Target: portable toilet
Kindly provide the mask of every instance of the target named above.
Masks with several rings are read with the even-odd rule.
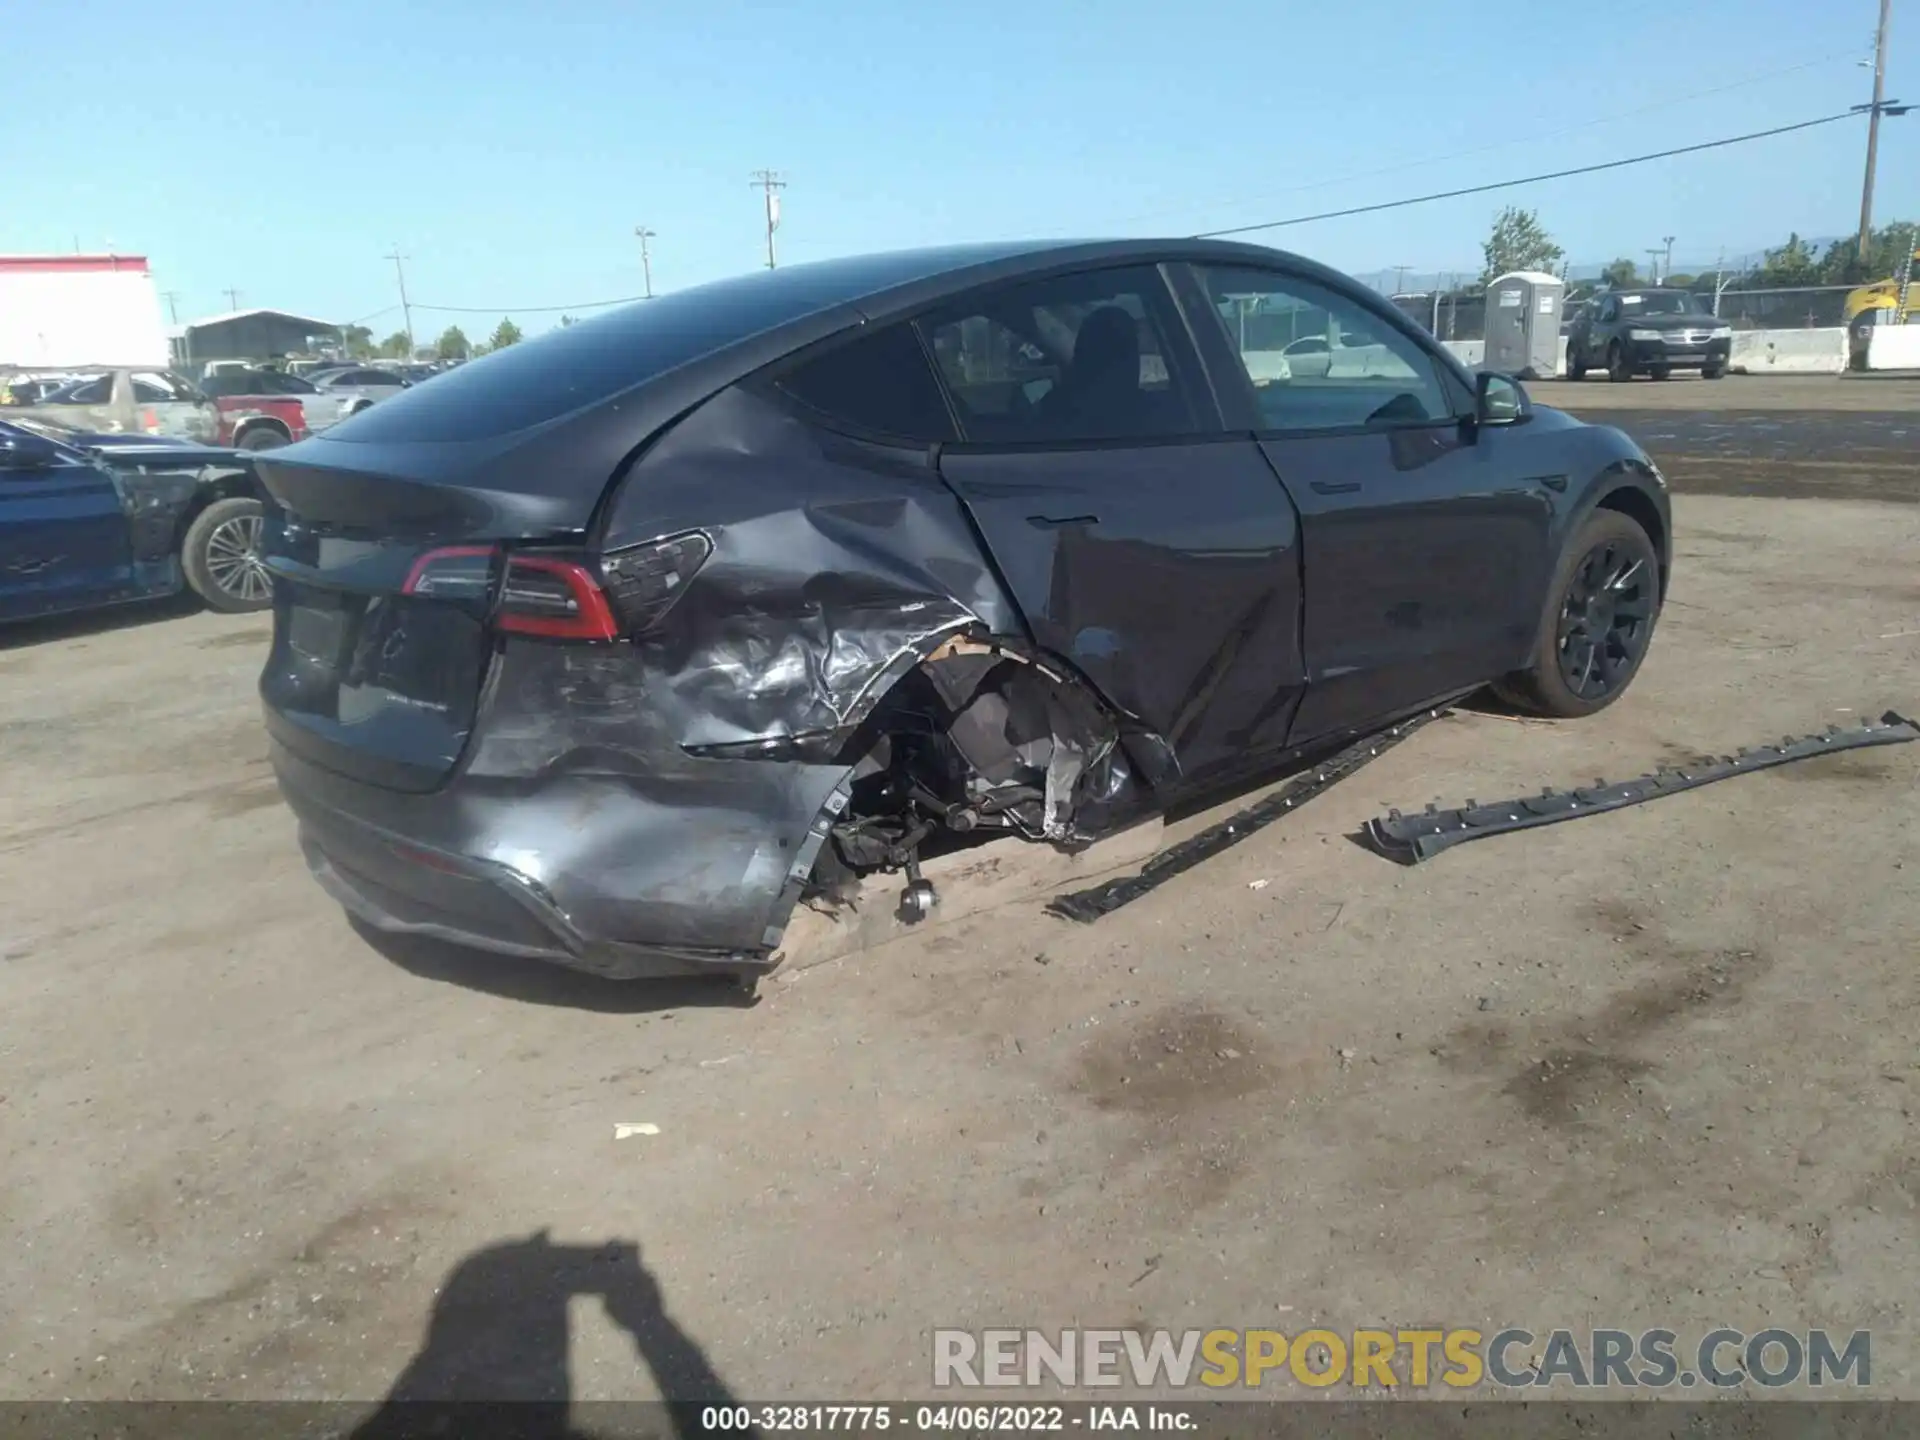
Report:
[[[1561,322],[1566,286],[1560,279],[1543,271],[1516,271],[1498,277],[1487,287],[1483,370],[1516,375],[1524,379],[1550,378],[1558,374]]]

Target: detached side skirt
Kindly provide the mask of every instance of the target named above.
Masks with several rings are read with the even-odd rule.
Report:
[[[1395,810],[1366,824],[1367,839],[1380,854],[1404,864],[1414,865],[1467,841],[1613,811],[1745,774],[1844,750],[1903,743],[1920,739],[1920,724],[1888,710],[1880,722],[1847,729],[1831,728],[1824,734],[1782,740],[1778,745],[1743,749],[1736,754],[1658,770],[1635,779],[1561,791],[1547,789],[1539,795],[1483,805],[1471,799],[1463,806],[1446,810],[1429,805],[1424,813],[1407,815]]]
[[[1246,839],[1294,810],[1445,713],[1445,706],[1425,711],[1349,746],[1251,806],[1156,855],[1136,874],[1054,898],[1046,908],[1053,915],[1083,923],[1092,923]]]

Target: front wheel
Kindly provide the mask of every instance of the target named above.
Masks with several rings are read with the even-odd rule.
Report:
[[[231,497],[214,501],[203,509],[188,528],[181,546],[181,562],[189,586],[209,608],[226,614],[263,610],[271,603],[271,581],[259,556],[265,511],[260,501],[249,497]]]
[[[1635,521],[1616,511],[1600,510],[1590,517],[1569,546],[1556,572],[1530,666],[1494,685],[1497,695],[1530,713],[1556,718],[1574,718],[1592,714],[1615,702],[1635,678],[1650,642],[1660,605],[1659,565],[1650,536]]]
[[[1623,345],[1616,341],[1609,346],[1607,354],[1607,369],[1610,382],[1617,383],[1629,382],[1633,377],[1634,370]]]
[[[1707,380],[1720,380],[1728,374],[1729,365],[1727,361],[1709,362],[1702,370],[1702,377]]]
[[[1588,368],[1583,355],[1577,346],[1570,344],[1567,357],[1567,378],[1572,381],[1579,381],[1583,380]]]

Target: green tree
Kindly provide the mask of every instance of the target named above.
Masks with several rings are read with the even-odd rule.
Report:
[[[497,350],[519,342],[523,338],[522,333],[510,318],[503,318],[491,336],[489,343],[490,350]]]
[[[378,351],[380,355],[392,358],[411,359],[412,341],[405,331],[395,331],[379,344]]]
[[[1810,246],[1795,231],[1784,245],[1765,252],[1762,265],[1750,279],[1755,288],[1791,288],[1821,284],[1820,267]]]
[[[1692,289],[1697,282],[1697,277],[1684,273],[1678,273],[1665,276],[1661,282],[1663,286],[1679,289]]]
[[[441,359],[463,359],[469,356],[471,349],[470,343],[458,325],[448,326],[436,343],[436,352]]]
[[[374,349],[372,333],[369,328],[359,325],[346,325],[340,331],[342,346],[349,356],[363,359],[371,356]]]
[[[1517,270],[1552,270],[1565,254],[1542,226],[1535,211],[1507,207],[1500,212],[1483,247],[1485,266],[1481,278],[1484,285],[1500,275]]]
[[[1619,258],[1604,267],[1601,278],[1603,283],[1610,288],[1617,289],[1631,288],[1638,283],[1637,267],[1631,259]]]
[[[1870,231],[1867,261],[1860,262],[1857,237],[1851,236],[1831,242],[1819,263],[1820,283],[1854,285],[1885,280],[1897,276],[1903,259],[1920,241],[1920,228],[1912,221],[1897,221]]]

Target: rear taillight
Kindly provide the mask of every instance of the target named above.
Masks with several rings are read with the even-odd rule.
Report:
[[[712,552],[711,542],[703,532],[690,533],[611,553],[603,559],[606,590],[627,633],[638,634],[658,625]]]
[[[509,556],[493,624],[500,631],[556,639],[611,641],[621,632],[606,593],[590,570],[578,561],[522,554]]]
[[[496,550],[491,546],[460,546],[437,549],[424,554],[415,561],[402,588],[403,594],[425,598],[461,601],[484,601],[490,594]]]
[[[456,546],[431,550],[414,561],[401,593],[426,599],[485,603],[497,594],[491,617],[495,630],[553,639],[605,641],[642,633],[659,623],[712,552],[706,535],[695,532],[609,554],[603,563],[604,581],[587,562],[560,555],[506,551],[494,546]]]

